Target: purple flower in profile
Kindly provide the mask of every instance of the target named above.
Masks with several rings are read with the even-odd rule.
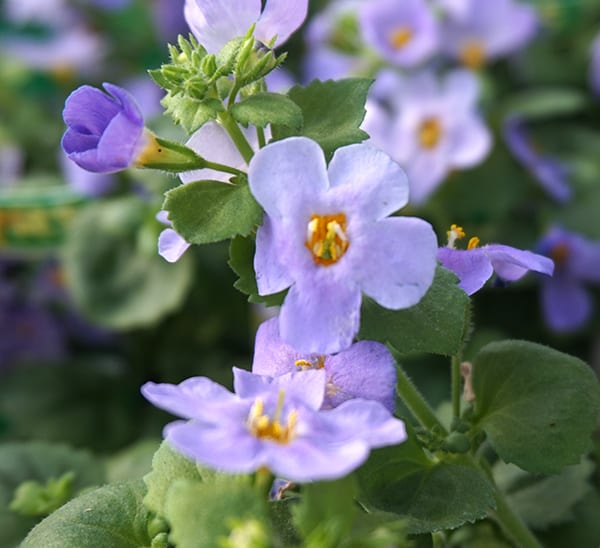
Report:
[[[534,7],[514,0],[471,0],[469,8],[464,16],[456,18],[450,17],[444,23],[441,42],[446,52],[470,68],[475,69],[479,68],[489,61],[512,53],[521,49],[533,38],[538,28],[538,18]]]
[[[333,408],[352,398],[360,398],[378,401],[392,413],[395,408],[396,374],[394,359],[384,344],[372,341],[359,341],[340,353],[333,355],[302,354],[282,341],[279,335],[278,322],[277,318],[273,318],[260,325],[256,335],[254,355],[252,370],[254,374],[276,376],[297,371],[325,370],[326,382],[325,394],[322,409]]]
[[[560,203],[568,202],[572,195],[572,190],[568,180],[566,167],[557,160],[552,157],[540,152],[537,146],[532,141],[527,132],[524,122],[516,117],[510,117],[504,127],[504,137],[509,148],[518,161],[528,170],[547,193],[555,200]]]
[[[254,263],[259,294],[266,295],[290,288],[279,314],[279,332],[283,341],[304,353],[332,354],[349,347],[359,328],[362,292],[386,308],[399,309],[413,306],[422,298],[432,282],[435,268],[436,238],[430,225],[421,219],[405,217],[386,217],[405,205],[408,197],[408,186],[403,171],[386,154],[367,145],[357,144],[338,149],[327,167],[322,149],[315,141],[302,137],[293,137],[270,144],[256,153],[249,166],[250,191],[265,210],[264,222],[257,232]]]
[[[91,172],[108,173],[122,170],[134,164],[149,142],[144,127],[144,119],[134,98],[124,89],[106,82],[103,86],[110,96],[93,87],[85,85],[72,92],[66,100],[63,116],[67,129],[62,140],[62,147],[68,157],[81,167]]]
[[[558,332],[567,332],[574,331],[582,327],[591,316],[593,305],[592,297],[585,287],[586,283],[600,283],[600,242],[590,240],[577,233],[571,232],[558,227],[553,227],[539,243],[537,249],[541,253],[552,258],[556,266],[553,277],[542,281],[542,308],[547,325],[552,329]]]
[[[410,188],[411,203],[421,204],[430,196],[451,170],[472,167],[483,161],[491,146],[491,135],[477,111],[479,92],[478,81],[470,71],[456,70],[447,74],[440,83],[433,72],[425,71],[404,78],[389,72],[382,72],[376,81],[371,97],[372,101],[386,106],[388,113],[368,113],[362,127],[370,134],[374,144],[380,147],[393,157],[407,172]]]
[[[308,0],[295,0],[291,3],[287,0],[267,0],[263,11],[260,0],[185,0],[184,12],[187,23],[200,44],[210,53],[218,53],[226,43],[233,39],[244,36],[253,24],[257,24],[253,35],[264,44],[270,44],[271,40],[276,38],[273,48],[283,44],[289,37],[303,22],[306,17],[308,6]]]
[[[589,84],[592,91],[596,96],[600,97],[600,33],[598,33],[593,41],[591,48],[591,58],[589,70]]]
[[[345,476],[365,461],[371,448],[401,443],[407,438],[403,422],[395,418],[379,402],[356,399],[344,403],[332,410],[320,411],[325,389],[325,375],[322,370],[287,374],[275,378],[265,377],[234,369],[235,395],[206,377],[190,378],[178,385],[147,383],[142,387],[142,394],[155,405],[189,420],[171,423],[165,427],[165,438],[174,448],[198,463],[230,473],[250,473],[265,467],[277,476],[300,482],[334,479]]]
[[[364,40],[389,62],[402,67],[413,67],[425,61],[436,51],[438,44],[438,31],[437,22],[428,4],[423,0],[404,0],[400,2],[393,0],[376,0],[366,3],[360,13],[360,24]]]
[[[459,285],[469,296],[481,289],[494,272],[498,277],[504,281],[512,282],[520,279],[530,270],[551,276],[554,269],[553,261],[541,255],[502,244],[489,244],[478,248],[479,240],[476,236],[471,238],[466,249],[455,249],[455,240],[464,238],[465,234],[461,226],[452,225],[448,233],[448,246],[438,249],[438,258],[443,266],[454,273],[459,279]]]

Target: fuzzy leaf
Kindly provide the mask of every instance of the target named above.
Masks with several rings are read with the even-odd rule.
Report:
[[[216,118],[218,113],[222,111],[223,107],[220,101],[213,99],[204,99],[200,100],[196,98],[185,96],[181,94],[174,95],[170,93],[162,99],[161,103],[165,107],[167,112],[173,117],[174,121],[182,126],[187,133],[193,133],[208,121]]]
[[[250,124],[260,127],[264,127],[269,124],[274,124],[299,130],[303,123],[303,116],[302,111],[296,103],[284,95],[273,93],[260,93],[251,96],[235,104],[231,107],[231,113],[235,120],[246,127]]]

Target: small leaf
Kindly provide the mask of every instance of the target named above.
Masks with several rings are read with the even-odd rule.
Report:
[[[485,518],[489,510],[495,507],[493,487],[481,471],[465,464],[441,461],[436,463],[428,458],[418,444],[413,433],[409,432],[409,439],[402,444],[373,451],[368,461],[357,472],[362,496],[360,500],[373,507],[386,512],[392,512],[408,519],[407,532],[417,534],[456,528],[466,523]]]
[[[260,127],[264,127],[269,124],[275,124],[299,130],[302,126],[303,122],[303,116],[302,111],[296,103],[284,95],[273,93],[260,93],[251,96],[235,104],[231,108],[231,113],[234,119],[246,127],[250,124]]]
[[[485,431],[492,446],[505,462],[512,462],[525,470],[535,473],[550,474],[559,473],[566,465],[579,463],[581,456],[590,446],[592,433],[596,426],[598,413],[600,409],[600,390],[597,379],[591,369],[579,359],[538,344],[524,341],[504,341],[489,344],[480,351],[473,362],[473,386],[476,397],[474,421],[476,425]]]
[[[51,477],[43,484],[42,482],[29,480],[19,485],[9,506],[9,509],[24,516],[42,517],[48,515],[61,506],[73,497],[73,485],[76,475],[72,470],[57,478]]]
[[[373,80],[362,78],[352,78],[337,81],[330,80],[323,82],[316,80],[304,87],[295,86],[288,92],[288,96],[299,106],[302,112],[304,123],[301,129],[279,125],[273,125],[273,140],[279,140],[287,137],[300,135],[308,137],[320,143],[328,159],[338,147],[361,142],[368,138],[367,134],[359,128],[365,116],[364,106],[369,88]]]
[[[504,109],[507,114],[513,116],[519,116],[529,120],[545,119],[560,116],[565,116],[574,114],[585,108],[588,103],[586,95],[577,89],[567,88],[549,88],[545,88],[536,90],[530,90],[511,96],[506,102]]]
[[[219,112],[223,110],[222,102],[214,99],[199,99],[192,97],[185,96],[181,94],[174,95],[170,93],[160,100],[167,112],[173,117],[174,121],[182,126],[184,130],[191,134],[197,130],[207,122],[216,118]]]
[[[418,304],[410,308],[401,310],[391,310],[382,307],[370,299],[364,299],[361,314],[361,326],[358,338],[390,343],[400,355],[418,352],[427,352],[445,355],[455,355],[460,349],[468,327],[469,297],[456,284],[456,277],[446,269],[438,266],[432,286]]]
[[[262,220],[263,211],[251,195],[247,183],[231,184],[216,181],[198,181],[180,186],[168,192],[163,206],[169,213],[169,218],[172,222],[174,229],[190,243],[203,244],[221,241],[239,235],[248,235]]]
[[[65,505],[42,521],[31,531],[22,544],[20,548],[55,548],[74,547],[97,548],[117,547],[122,548],[149,548],[152,540],[148,533],[149,514],[141,504],[145,489],[142,480],[134,480],[129,482],[107,485],[84,494]]]

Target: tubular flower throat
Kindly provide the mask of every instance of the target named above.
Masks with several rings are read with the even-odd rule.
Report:
[[[561,266],[566,264],[571,252],[570,248],[566,243],[562,242],[563,243],[559,243],[553,247],[550,253],[550,258],[554,261],[557,266]]]
[[[389,36],[389,42],[391,46],[395,49],[399,50],[406,46],[412,39],[413,33],[409,28],[405,27],[399,27],[392,31]]]
[[[430,117],[425,119],[419,126],[418,133],[419,142],[422,147],[428,149],[432,149],[436,147],[442,136],[442,127],[438,119],[434,117]]]
[[[472,40],[465,43],[460,50],[460,60],[465,66],[473,70],[479,69],[485,64],[486,58],[486,54],[484,46],[482,43],[476,40]]]
[[[339,213],[332,215],[313,215],[308,224],[306,246],[311,252],[315,263],[324,266],[329,266],[337,262],[344,254],[349,246],[349,242],[346,233],[346,217],[344,213]]]
[[[448,240],[447,247],[451,249],[456,249],[455,245],[456,241],[465,237],[466,235],[462,227],[455,224],[452,224],[450,228],[447,232],[447,236]],[[467,246],[467,250],[471,250],[475,248],[479,245],[480,241],[479,237],[471,237],[468,242]]]
[[[296,425],[297,421],[297,413],[294,409],[289,413],[285,425],[280,422],[284,399],[284,391],[280,390],[276,409],[273,418],[264,413],[264,403],[261,398],[257,398],[251,408],[247,422],[248,428],[252,435],[260,439],[266,439],[281,444],[286,444],[292,441],[295,436]]]

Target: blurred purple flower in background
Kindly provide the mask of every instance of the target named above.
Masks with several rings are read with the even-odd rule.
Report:
[[[437,247],[436,238],[430,225],[421,219],[409,217],[387,217],[406,204],[408,193],[406,178],[401,169],[384,153],[364,144],[352,145],[337,149],[327,168],[322,148],[315,142],[304,137],[293,137],[270,144],[256,153],[249,166],[250,191],[265,210],[264,220],[257,233],[254,263],[259,294],[268,295],[290,288],[282,306],[279,318],[279,332],[283,340],[301,352],[331,354],[349,347],[359,328],[361,302],[363,293],[388,309],[409,308],[421,299],[433,280]]]
[[[542,282],[541,302],[545,320],[549,327],[558,332],[567,332],[574,331],[582,327],[590,317],[593,309],[593,299],[585,287],[586,283],[600,283],[600,241],[592,241],[577,233],[571,232],[558,227],[553,227],[538,244],[537,249],[540,253],[552,258],[555,264],[555,271],[552,278],[545,278]]]
[[[413,67],[426,61],[436,50],[438,43],[438,33],[437,22],[428,3],[423,0],[404,0],[400,2],[393,0],[375,0],[365,4],[359,13],[359,20],[364,40],[389,62],[402,67]]]
[[[66,100],[63,115],[67,128],[62,140],[62,148],[70,159],[86,170],[98,173],[107,173],[122,170],[134,164],[147,143],[144,130],[144,118],[133,96],[124,89],[106,82],[103,86],[110,96],[96,88],[85,85],[72,92]]]
[[[94,173],[82,168],[74,162],[69,159],[61,150],[59,156],[59,163],[66,182],[74,191],[83,196],[88,197],[99,197],[109,193],[116,187],[117,180],[112,173]]]
[[[535,179],[550,196],[559,203],[567,202],[572,196],[572,190],[568,178],[568,172],[566,166],[554,158],[542,153],[528,135],[524,121],[516,117],[510,117],[504,125],[504,138],[510,150],[516,158],[532,175]]]
[[[205,377],[190,378],[178,385],[147,383],[142,387],[142,394],[155,405],[190,420],[173,422],[165,427],[165,438],[175,449],[199,463],[231,473],[249,473],[265,467],[277,476],[300,482],[339,478],[346,475],[365,461],[371,448],[401,443],[407,438],[403,422],[395,418],[378,402],[357,399],[345,402],[333,410],[319,411],[325,390],[325,374],[317,370],[282,375],[274,378],[265,377],[234,369],[235,395]]]
[[[264,44],[269,44],[273,38],[277,37],[273,47],[281,46],[290,36],[305,20],[308,8],[308,0],[295,0],[291,3],[287,0],[267,0],[263,11],[260,0],[186,0],[184,10],[186,21],[199,43],[203,45],[209,53],[216,53],[221,50],[226,43],[233,39],[244,36],[253,24],[257,24],[253,35]]]
[[[292,347],[283,342],[280,337],[277,318],[272,318],[259,326],[256,336],[252,372],[261,375],[278,376],[286,373],[324,369],[326,376],[325,394],[322,409],[333,408],[352,398],[360,398],[378,401],[391,412],[395,410],[396,374],[394,359],[384,344],[372,341],[360,341],[353,344],[347,349],[335,355],[300,354]]]
[[[600,97],[600,31],[594,39],[591,48],[590,55],[591,57],[589,70],[588,74],[589,84],[592,91],[596,96]]]
[[[471,0],[466,13],[461,17],[450,17],[444,21],[441,42],[445,51],[453,57],[459,60],[469,68],[476,69],[490,61],[516,52],[528,43],[534,36],[538,28],[538,17],[533,6],[513,0]]]
[[[372,101],[385,107],[384,111],[370,103],[367,109],[380,109],[368,114],[362,128],[370,134],[373,143],[389,154],[407,171],[410,187],[410,203],[422,204],[445,178],[451,170],[472,167],[483,161],[491,147],[491,135],[477,111],[479,88],[477,79],[471,72],[464,70],[450,71],[440,83],[433,72],[423,71],[409,77],[401,77],[390,72],[382,73],[374,85],[371,96]]]
[[[444,12],[456,19],[460,19],[465,18],[469,15],[470,11],[473,9],[473,5],[476,0],[436,0],[436,4],[441,7]]]
[[[454,245],[456,240],[463,238],[465,234],[462,228],[453,224],[448,232],[448,246],[438,249],[438,258],[443,266],[454,273],[459,279],[459,285],[469,296],[481,289],[494,272],[501,279],[508,282],[517,281],[530,271],[534,271],[551,276],[554,268],[553,261],[544,256],[502,244],[490,244],[478,247],[479,241],[477,237],[471,238],[466,249],[456,249]]]

